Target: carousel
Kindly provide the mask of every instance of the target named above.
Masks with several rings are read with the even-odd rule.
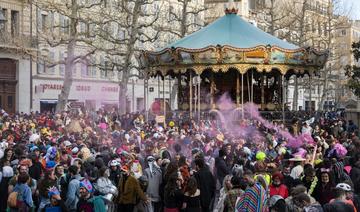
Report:
[[[226,92],[239,109],[247,102],[252,102],[258,105],[261,110],[275,110],[284,112],[286,106],[285,97],[286,87],[291,77],[302,77],[308,74],[310,81],[317,71],[323,68],[328,56],[327,52],[319,52],[312,48],[302,48],[277,38],[261,30],[237,15],[237,9],[225,9],[225,15],[200,30],[169,45],[158,51],[142,51],[139,60],[141,66],[145,71],[147,77],[156,77],[178,79],[178,110],[190,111],[190,117],[203,111],[216,110],[216,101]],[[166,116],[165,106],[163,111]]]

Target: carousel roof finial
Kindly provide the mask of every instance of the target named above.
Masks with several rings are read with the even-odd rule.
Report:
[[[236,8],[233,0],[229,0],[225,9],[225,13],[226,15],[231,14],[236,14],[238,13],[238,9]]]

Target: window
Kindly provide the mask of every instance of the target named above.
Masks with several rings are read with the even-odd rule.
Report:
[[[320,21],[318,24],[318,33],[321,37],[322,33],[322,27]]]
[[[18,35],[19,33],[19,12],[17,11],[12,10],[11,13],[11,35],[14,36]]]
[[[345,36],[346,34],[346,29],[342,29],[344,30],[341,30],[341,36]]]
[[[5,32],[7,29],[7,27],[6,22],[1,24],[0,25],[0,31],[4,30]],[[2,9],[2,11],[0,11],[5,19],[7,19],[7,9]]]
[[[41,30],[43,31],[47,31],[48,27],[48,15],[45,14],[41,14]]]
[[[94,57],[87,60],[82,61],[81,66],[81,76],[84,77],[96,77],[96,72],[97,74],[96,68],[95,59]]]
[[[80,29],[79,32],[83,34],[87,33],[87,27],[86,23],[82,22],[80,22],[79,25],[80,25]]]
[[[45,73],[45,66],[44,61],[40,60],[37,62],[37,73],[42,74],[40,73]]]
[[[7,104],[8,108],[12,108],[13,106],[13,96],[8,96],[7,99]]]
[[[69,34],[70,30],[70,22],[69,18],[62,15],[60,15],[60,33],[63,34]]]
[[[55,56],[54,52],[49,52],[49,60],[47,64],[46,71],[48,74],[53,74],[55,73],[55,69],[53,63],[54,65]],[[48,67],[50,65],[52,66]]]
[[[88,66],[89,73],[88,74],[92,77],[96,77],[97,73],[96,60],[95,56],[91,56],[90,59],[90,63],[88,64],[89,68]]]
[[[144,109],[144,98],[137,98],[136,101],[136,111],[143,111]]]
[[[86,60],[85,60],[81,62],[81,76],[84,77],[88,77],[88,65]]]
[[[62,74],[62,77],[65,73],[65,64],[59,64],[59,72],[61,76]],[[59,59],[60,63],[61,61],[65,62],[64,59],[65,61],[65,57],[63,52],[60,52],[59,57]]]

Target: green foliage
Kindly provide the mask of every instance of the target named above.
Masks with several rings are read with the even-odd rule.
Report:
[[[347,85],[353,92],[357,97],[360,97],[360,67],[355,65],[352,66],[348,65],[345,69],[346,72],[345,73],[349,78],[347,84]],[[353,43],[352,46],[352,51],[353,55],[357,62],[360,58],[360,40],[359,42]]]

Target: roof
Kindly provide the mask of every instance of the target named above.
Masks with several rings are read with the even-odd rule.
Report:
[[[263,31],[258,28],[245,20],[239,16],[235,14],[226,14],[226,15],[218,19],[212,23],[198,31],[191,34],[177,41],[166,46],[165,49],[174,47],[175,48],[200,49],[210,46],[218,46],[216,45],[224,46],[226,45],[239,48],[250,48],[262,45],[267,45],[276,46],[285,49],[298,49],[299,47],[282,40]]]

